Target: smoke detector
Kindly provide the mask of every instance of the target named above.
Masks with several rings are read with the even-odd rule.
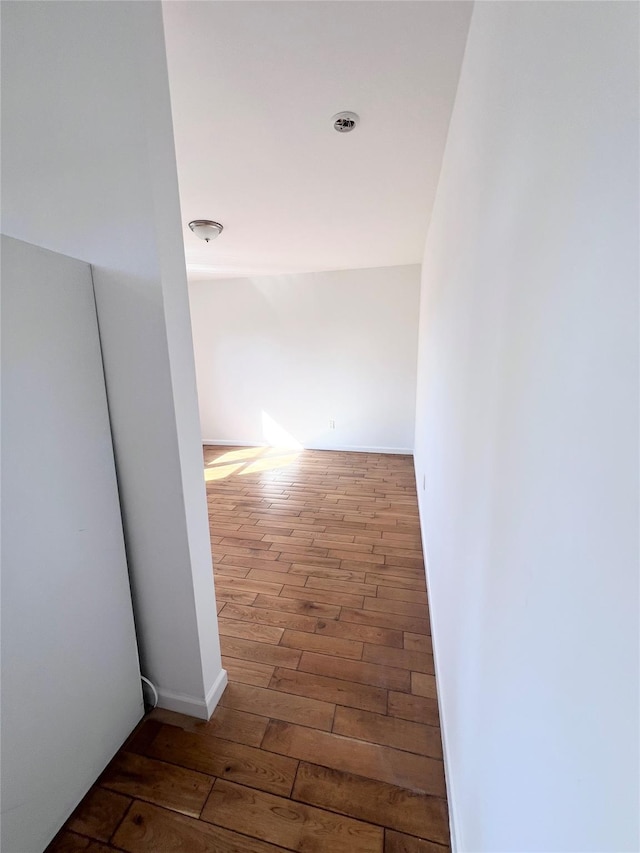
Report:
[[[223,226],[217,222],[209,220],[194,220],[189,222],[189,226],[196,236],[208,242],[218,237],[223,230]]]
[[[348,133],[355,129],[356,126],[359,121],[359,117],[356,113],[349,111],[342,111],[333,116],[332,120],[334,129],[340,133]]]

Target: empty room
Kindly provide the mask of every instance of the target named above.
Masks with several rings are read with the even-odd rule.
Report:
[[[640,3],[503,0],[0,0],[2,23],[2,660],[1,847],[5,853],[633,853],[640,851],[639,464]]]

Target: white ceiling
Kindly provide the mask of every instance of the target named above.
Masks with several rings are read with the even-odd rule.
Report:
[[[169,0],[163,3],[187,266],[190,279],[398,265],[421,262],[428,219],[433,202],[471,11],[471,3],[454,0],[406,2],[327,0],[320,2],[244,2],[216,0]],[[216,241],[206,244],[189,231],[187,221],[200,218],[219,220],[226,229]],[[350,109],[360,114],[361,123],[350,135],[339,134],[331,127],[333,114]]]

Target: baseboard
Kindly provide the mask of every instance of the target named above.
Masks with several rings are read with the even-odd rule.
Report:
[[[222,669],[204,699],[158,687],[158,707],[162,708],[205,720],[209,720],[218,703],[227,684],[227,671]]]
[[[207,719],[209,719],[217,706],[228,683],[228,677],[226,669],[221,669],[221,670],[207,694],[205,701],[207,712]]]
[[[266,442],[262,442],[258,443],[239,440],[238,441],[218,440],[207,440],[203,439],[201,443],[205,446],[218,446],[245,447],[264,447],[268,446]]]
[[[305,444],[302,449],[311,450],[366,453],[374,453],[396,455],[413,455],[413,449],[409,448],[339,445],[330,446],[318,444]],[[202,440],[203,446],[220,446],[243,447],[263,447],[270,446],[263,442],[257,443],[244,441],[208,440]]]
[[[320,445],[305,445],[304,449],[362,453],[371,453],[395,455],[413,455],[413,448],[408,448],[383,447],[371,446],[360,446],[338,445],[329,447]]]
[[[418,489],[418,506],[425,571],[431,626],[434,666],[442,743],[444,769],[445,773],[451,842],[451,853],[458,853],[459,849],[457,837],[457,829],[459,825],[456,814],[454,787],[447,745],[447,734],[448,730],[444,708],[442,702],[441,682],[439,676],[438,635],[436,614],[432,606],[433,602],[429,580],[429,564],[427,548],[427,540],[424,516],[421,501],[421,493]],[[415,468],[416,462],[414,456],[414,463],[416,482],[420,481],[421,477],[420,472]]]

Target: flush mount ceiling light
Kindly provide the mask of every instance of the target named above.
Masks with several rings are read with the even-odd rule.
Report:
[[[359,121],[359,117],[356,113],[349,111],[344,111],[338,113],[332,117],[333,126],[336,131],[340,133],[348,133],[355,129],[356,126]]]
[[[194,233],[195,235],[207,242],[208,242],[218,237],[223,230],[223,226],[217,222],[209,220],[194,220],[188,223],[190,228]]]

